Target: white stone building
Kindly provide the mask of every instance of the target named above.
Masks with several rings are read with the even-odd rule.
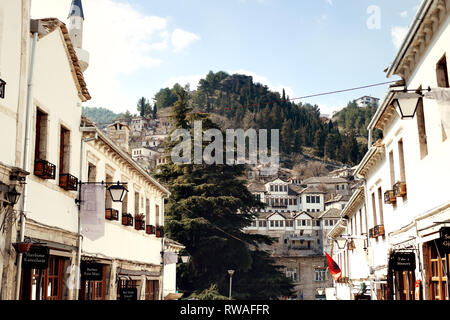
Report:
[[[370,96],[364,96],[355,100],[356,104],[361,108],[367,107],[370,105],[378,105],[380,100],[379,98],[375,98]]]
[[[384,138],[374,144],[369,142],[370,149],[355,172],[355,176],[364,179],[364,191],[368,245],[367,256],[372,300],[448,300],[448,281],[445,275],[445,263],[450,257],[439,244],[441,240],[440,230],[450,226],[450,196],[445,185],[450,178],[450,141],[448,137],[450,132],[450,100],[447,62],[450,49],[450,0],[425,0],[421,4],[403,43],[387,73],[388,77],[398,75],[403,79],[391,87],[368,127],[370,134],[375,128],[382,130]],[[410,114],[407,109],[408,104],[412,106]]]

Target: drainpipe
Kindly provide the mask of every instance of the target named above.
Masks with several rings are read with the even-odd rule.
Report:
[[[82,250],[82,243],[83,237],[81,233],[81,203],[78,206],[78,247],[76,268],[77,272],[76,279],[76,287],[75,300],[79,300],[80,286],[80,282],[79,284],[80,279]],[[79,172],[80,180],[78,181],[83,182],[83,163],[84,147],[84,143],[97,140],[98,138],[98,134],[95,128],[89,127],[80,127],[81,135],[84,132],[93,132],[95,133],[94,137],[85,139],[81,137],[80,148],[80,174]],[[79,185],[80,190],[79,194],[81,195],[81,185]]]
[[[30,31],[33,35],[32,50],[31,48],[30,66],[27,89],[26,113],[25,124],[25,137],[23,163],[22,166],[24,171],[31,172],[29,164],[30,142],[31,139],[30,134],[31,122],[32,118],[33,92],[34,64],[35,66],[36,49],[39,35],[47,34],[41,25],[39,20],[31,20],[30,27]],[[21,205],[22,209],[20,215],[20,226],[18,238],[19,238],[19,242],[24,242],[26,218],[25,213],[27,209],[27,204],[26,200],[28,193],[27,183],[23,185],[23,194],[21,198]],[[23,254],[19,253],[17,257],[17,266],[16,283],[15,300],[19,300],[20,298],[21,277],[22,269],[22,258]]]

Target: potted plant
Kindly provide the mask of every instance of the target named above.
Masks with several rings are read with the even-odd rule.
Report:
[[[164,236],[164,227],[162,226],[157,226],[156,229],[156,237],[159,238],[163,238]]]
[[[143,214],[136,214],[134,220],[135,218],[135,229],[139,231],[141,230],[145,230],[145,215]]]
[[[150,235],[155,234],[156,230],[155,226],[151,225],[146,225],[146,233]]]
[[[122,225],[127,226],[128,226],[128,214],[126,213],[122,213]]]
[[[28,252],[32,244],[27,242],[22,242],[18,243],[14,243],[13,246],[17,253],[24,253]]]

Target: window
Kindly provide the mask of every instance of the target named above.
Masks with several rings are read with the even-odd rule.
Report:
[[[321,282],[325,281],[325,274],[326,270],[322,269],[316,269],[315,272],[315,281],[317,282]]]
[[[69,164],[70,158],[70,131],[62,126],[60,128],[60,145],[59,158],[60,162],[59,166],[60,174],[68,174],[70,171],[70,162]]]
[[[375,193],[372,193],[372,204],[373,216],[374,222],[373,220],[374,226],[377,226],[377,213],[376,208]]]
[[[259,227],[265,227],[263,228],[267,227],[267,221],[263,220],[260,220],[259,223]]]
[[[160,226],[160,212],[159,205],[155,205],[155,218],[156,216],[155,226],[158,226],[156,227]]]
[[[274,221],[272,219],[270,222],[270,226],[272,229],[275,225]]]
[[[316,196],[316,203],[321,203],[320,198],[320,196]]]
[[[292,205],[293,203],[293,199],[289,199],[289,205]]]
[[[297,199],[293,199],[293,204],[296,205],[297,205]],[[300,199],[301,199],[301,198],[300,197]]]
[[[436,73],[437,71],[437,83],[439,87],[448,88],[450,87],[449,82],[448,70],[447,65],[446,57],[445,54],[437,64]]]
[[[383,225],[384,225],[383,208],[383,197],[382,190],[381,186],[378,190],[378,202],[379,206],[380,224]]]
[[[139,193],[137,192],[135,192],[134,203],[135,204],[134,213],[136,215],[140,213],[139,210],[140,212],[140,200]]]
[[[124,198],[122,204],[122,215],[128,213],[128,192],[125,192]]]
[[[112,200],[110,192],[109,193],[106,189],[105,191],[105,208],[108,209],[112,209]],[[111,183],[112,181],[113,180],[111,176],[106,174],[106,181],[107,183]]]
[[[36,114],[36,121],[35,144],[35,161],[40,160],[46,160],[47,154],[47,147],[48,125],[48,114],[44,113],[39,109],[37,109]]]
[[[308,196],[307,195],[306,200],[307,203],[311,203],[311,198],[312,197]]]
[[[88,165],[88,182],[96,182],[96,166],[94,164],[90,163]]]
[[[420,101],[417,110],[417,121],[420,149],[421,159],[428,155],[427,139],[425,122],[424,113],[423,103],[423,99],[420,99]]]
[[[336,185],[336,189],[339,190],[340,190],[340,186],[338,185]]]
[[[273,192],[274,192],[274,186],[272,185],[270,185],[270,191]]]
[[[389,154],[390,173],[391,186],[392,186],[396,183],[395,180],[395,175],[394,158],[393,152],[392,150]]]
[[[406,182],[405,162],[404,156],[403,141],[404,140],[399,140],[398,145],[399,160],[400,170],[400,178],[402,182]]]

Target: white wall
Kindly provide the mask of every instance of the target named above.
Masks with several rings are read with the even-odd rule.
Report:
[[[47,225],[58,227],[73,232],[77,232],[77,223],[78,209],[75,203],[77,192],[68,192],[59,187],[59,175],[60,171],[59,160],[60,126],[63,125],[70,130],[70,173],[79,179],[80,155],[80,147],[81,135],[79,130],[81,115],[81,101],[76,88],[61,31],[58,27],[55,31],[39,40],[36,51],[34,98],[32,114],[33,116],[31,132],[31,143],[29,168],[34,172],[34,154],[36,133],[36,108],[38,107],[48,114],[47,156],[46,160],[57,166],[55,180],[44,180],[31,174],[29,180],[27,205],[29,218]]]

